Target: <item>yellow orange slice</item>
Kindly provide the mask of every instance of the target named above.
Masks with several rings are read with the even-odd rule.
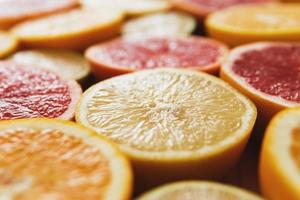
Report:
[[[17,37],[23,45],[31,47],[75,49],[79,49],[84,48],[94,43],[116,36],[119,32],[123,18],[123,14],[119,11],[105,10],[100,11],[96,9],[77,9],[71,11],[38,19],[22,23],[11,30]]]
[[[11,60],[18,63],[23,64],[24,66],[28,65],[34,67],[38,67],[43,68],[54,71],[58,74],[65,78],[70,79],[74,79],[78,81],[82,80],[87,77],[90,72],[90,67],[86,60],[78,53],[72,51],[62,50],[38,49],[40,50],[31,50],[21,51],[14,54],[10,59]]]
[[[100,134],[104,134],[117,143],[124,152],[129,155],[134,164],[137,180],[149,185],[172,180],[192,178],[209,178],[221,176],[235,164],[244,148],[256,118],[256,110],[254,105],[246,98],[221,80],[208,74],[186,70],[172,69],[157,69],[143,71],[117,77],[98,83],[86,91],[79,103],[76,112],[76,121],[81,124],[94,130]]]
[[[0,32],[0,58],[2,58],[13,52],[17,47],[18,43],[16,39],[10,35],[4,32]]]
[[[158,36],[182,36],[189,35],[195,30],[196,26],[196,20],[192,17],[186,14],[177,12],[170,12],[166,13],[160,13],[156,14],[148,15],[135,19],[131,20],[123,25],[122,32],[123,35],[131,37],[135,37]]]
[[[263,200],[258,196],[241,189],[231,186],[218,183],[202,181],[186,181],[184,182],[178,182],[165,185],[157,188],[141,196],[136,200],[194,200],[198,199],[212,200]]]
[[[242,5],[233,7],[216,12],[210,15],[206,21],[206,25],[208,33],[210,36],[233,46],[256,41],[300,41],[300,4],[294,3],[287,4],[281,3],[274,4],[256,5]]]
[[[281,112],[275,116],[269,125],[264,138],[260,161],[260,181],[262,190],[267,199],[272,200],[281,200],[285,199],[292,200],[300,200],[300,194],[299,186],[300,182],[300,150],[300,107],[296,108],[288,109]]]
[[[28,120],[22,120],[0,121],[0,161],[1,165],[0,176],[0,195],[1,199],[27,200],[32,199],[65,199],[80,200],[85,199],[94,200],[107,199],[127,200],[130,198],[131,186],[131,174],[130,167],[127,160],[117,149],[113,144],[101,136],[72,122],[48,119],[32,119]]]
[[[168,1],[160,0],[108,0],[81,0],[82,5],[85,7],[97,7],[103,9],[114,9],[112,10],[118,9],[124,11],[127,15],[131,16],[135,16],[153,13],[156,12],[165,11],[170,9],[170,4]]]

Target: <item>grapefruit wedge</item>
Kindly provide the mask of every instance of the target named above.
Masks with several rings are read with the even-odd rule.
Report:
[[[52,48],[73,49],[83,49],[90,45],[113,37],[119,34],[121,27],[121,23],[124,17],[122,12],[114,10],[82,9],[76,9],[70,11],[22,23],[12,29],[12,33],[20,40],[21,44],[27,47]]]
[[[82,92],[80,86],[73,80],[63,79],[54,72],[43,70],[45,69],[39,69],[35,67],[25,66],[11,62],[2,61],[0,64],[0,120],[4,120],[24,118],[31,118],[46,117],[51,118],[72,119],[74,115],[75,106]]]
[[[165,185],[152,190],[152,191],[146,193],[136,200],[263,200],[262,198],[256,195],[242,189],[237,188],[232,186],[218,183],[203,181],[186,181],[182,182],[178,182]]]
[[[111,142],[89,130],[77,125],[73,122],[51,119],[20,119],[18,120],[9,120],[0,122],[0,161],[1,165],[0,176],[0,195],[1,199],[19,200],[81,200],[85,199],[92,200],[126,200],[130,199],[132,177],[131,170],[127,160],[117,149]]]
[[[281,200],[285,199],[292,200],[300,200],[300,194],[299,186],[300,182],[300,107],[287,109],[277,114],[272,120],[267,129],[263,142],[261,154],[259,172],[260,170],[260,183],[263,194],[270,200]]]
[[[221,62],[227,54],[228,50],[226,46],[217,41],[202,37],[155,37],[137,38],[122,38],[92,46],[85,52],[85,56],[92,66],[92,71],[99,80],[126,73],[132,72],[137,70],[150,69],[161,67],[174,68],[187,68],[206,72],[214,74],[218,73]]]
[[[22,21],[43,16],[55,13],[69,10],[75,7],[79,6],[79,2],[76,0],[20,0],[0,0],[0,29],[8,28]]]
[[[0,30],[0,58],[2,58],[8,55],[17,49],[18,43],[16,39],[12,36],[9,34],[5,32],[1,32]]]
[[[299,106],[300,102],[300,45],[298,44],[270,42],[272,43],[256,43],[238,47],[232,50],[226,60],[222,65],[221,72],[221,78],[229,83],[254,101],[257,106],[261,120],[268,122],[271,117],[279,111],[285,108]]]
[[[180,179],[211,178],[219,177],[230,171],[239,158],[247,142],[256,118],[256,108],[250,101],[226,83],[214,76],[204,73],[191,70],[175,69],[157,69],[141,71],[116,77],[103,81],[91,87],[85,92],[76,109],[76,122],[94,130],[99,134],[105,135],[118,144],[122,151],[130,157],[134,165],[137,184],[137,188],[141,189],[161,183]]]

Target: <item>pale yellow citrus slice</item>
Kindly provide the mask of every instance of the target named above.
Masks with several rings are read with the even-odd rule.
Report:
[[[237,188],[232,186],[218,183],[203,181],[186,181],[182,182],[178,182],[165,185],[152,190],[152,191],[146,193],[136,200],[262,200],[262,198],[256,195],[242,189]]]
[[[206,27],[209,35],[232,46],[233,46],[256,41],[300,41],[300,4],[294,3],[272,3],[274,4],[244,5],[234,6],[211,14],[206,21]]]
[[[54,71],[63,77],[69,79],[74,79],[78,81],[82,80],[87,77],[90,72],[90,67],[86,60],[84,59],[82,55],[76,52],[65,50],[60,50],[41,49],[37,50],[30,50],[20,51],[14,54],[10,59],[11,60],[18,63],[23,64],[24,66],[28,65],[28,66],[44,68],[50,70]]]
[[[76,121],[81,124],[94,130],[100,134],[104,134],[118,144],[123,151],[130,157],[134,164],[137,180],[149,185],[172,180],[191,178],[206,178],[219,177],[233,167],[242,152],[250,134],[256,118],[256,108],[250,101],[220,79],[207,74],[188,70],[170,69],[158,69],[143,71],[117,77],[101,82],[93,86],[85,92],[77,107],[76,114]],[[143,184],[137,184],[138,188]]]
[[[17,47],[18,45],[18,43],[16,39],[10,35],[4,32],[0,32],[0,58],[2,58],[13,52]]]
[[[127,15],[132,16],[136,16],[158,12],[169,10],[171,7],[170,3],[168,1],[160,0],[81,0],[81,4],[85,7],[97,7],[101,9],[118,9],[124,11]]]
[[[66,200],[68,199],[77,200],[87,199],[92,200],[129,200],[131,191],[131,171],[130,166],[127,160],[117,149],[114,145],[102,136],[97,135],[93,132],[72,122],[59,120],[47,119],[29,119],[25,120],[13,120],[0,122],[0,184],[0,199],[21,200],[47,199]]]
[[[195,19],[191,16],[183,13],[177,12],[169,12],[165,13],[160,13],[149,15],[144,16],[139,18],[133,19],[124,24],[122,29],[122,33],[124,36],[135,37],[159,36],[183,36],[190,35],[195,29],[197,24]]]
[[[296,108],[292,108],[282,111],[275,116],[269,125],[264,138],[260,161],[260,184],[263,192],[267,199],[274,200],[300,200],[300,192],[299,188],[300,182],[300,107]]]
[[[117,35],[120,31],[122,21],[124,16],[122,12],[115,10],[99,10],[90,8],[92,9],[78,9],[59,14],[53,15],[46,17],[22,23],[13,28],[12,31],[24,46],[48,48],[62,48],[81,49],[100,41],[105,40]]]

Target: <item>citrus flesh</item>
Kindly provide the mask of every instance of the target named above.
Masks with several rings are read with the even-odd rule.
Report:
[[[108,39],[118,34],[120,30],[122,19],[123,21],[123,12],[108,10],[103,10],[100,12],[96,9],[77,9],[66,12],[22,23],[12,29],[13,34],[18,38],[23,45],[31,47],[58,48],[80,49],[97,42]]]
[[[92,70],[97,77],[102,78],[143,69],[151,69],[160,67],[177,68],[189,68],[204,71],[211,73],[217,73],[221,62],[224,58],[228,51],[227,47],[221,43],[204,37],[157,37],[138,38],[120,38],[115,40],[90,47],[86,52],[85,55],[92,65]]]
[[[75,106],[82,92],[80,86],[75,81],[71,80],[63,79],[55,73],[32,67],[25,67],[21,65],[10,62],[0,62],[0,120],[44,117],[69,119],[73,118]]]
[[[135,19],[131,20],[125,24],[123,26],[122,30],[122,34],[127,37],[136,37],[159,36],[184,36],[189,35],[195,30],[196,26],[196,22],[194,18],[186,14],[178,12],[170,12],[166,13],[161,13],[149,15]]]
[[[263,142],[260,161],[260,184],[264,195],[271,200],[284,199],[295,200],[299,199],[300,195],[299,189],[300,177],[299,173],[300,169],[300,136],[300,109],[298,107],[284,110],[276,115],[268,126]]]
[[[17,48],[17,45],[18,43],[16,39],[10,35],[4,32],[0,32],[0,58],[2,58],[6,56],[12,52]]]
[[[95,200],[104,199],[129,199],[131,183],[130,170],[127,160],[117,150],[111,143],[100,137],[95,136],[92,132],[79,126],[72,122],[46,119],[31,119],[29,120],[24,120],[4,121],[0,122],[0,156],[1,164],[0,179],[1,192],[0,197],[4,199],[26,200],[33,199],[56,199],[63,200],[72,199],[76,200],[85,199]]]
[[[13,25],[24,20],[25,20],[42,16],[52,14],[58,12],[65,11],[73,8],[79,5],[77,0],[42,0],[44,1],[36,0],[0,0],[0,28],[8,28]]]
[[[14,54],[9,60],[22,64],[26,66],[35,66],[40,68],[44,68],[48,70],[52,70],[59,74],[63,77],[70,79],[81,80],[87,76],[90,72],[90,67],[83,57],[83,56],[78,53],[71,51],[63,50],[59,50],[41,49],[39,50],[30,50],[20,51]]]
[[[202,199],[211,200],[220,200],[218,199],[227,200],[263,200],[260,197],[241,189],[228,185],[218,183],[201,181],[186,181],[184,182],[180,182],[168,184],[157,188],[151,191],[146,193],[136,200],[183,200],[181,199],[188,200]]]
[[[212,177],[220,175],[235,163],[246,143],[254,123],[256,115],[256,110],[252,103],[225,83],[214,77],[206,74],[187,70],[169,69],[157,69],[130,74],[106,80],[97,84],[86,91],[78,105],[76,115],[77,122],[107,136],[120,145],[121,149],[131,157],[138,171],[142,168],[141,177],[147,179],[146,176],[155,177],[152,173],[162,173],[159,180],[194,177]],[[164,174],[167,167],[172,168]],[[230,155],[229,159],[225,155]],[[186,170],[193,168],[195,170]]]
[[[209,16],[206,21],[206,25],[209,35],[232,46],[240,45],[240,44],[258,41],[299,41],[300,25],[300,5],[291,3],[290,4],[276,3],[277,4],[253,5],[241,5],[216,12]]]

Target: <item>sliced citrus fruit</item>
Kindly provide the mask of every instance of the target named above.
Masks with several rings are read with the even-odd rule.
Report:
[[[90,72],[90,67],[86,60],[85,60],[81,54],[72,51],[62,50],[38,49],[40,50],[30,50],[20,51],[14,54],[10,59],[15,62],[25,65],[42,68],[44,68],[48,70],[52,70],[59,74],[63,77],[70,79],[74,79],[80,81],[87,77]]]
[[[183,182],[178,182],[165,185],[157,188],[141,196],[136,200],[194,200],[198,199],[213,200],[263,200],[260,197],[244,190],[228,185],[218,183],[203,181],[185,181]]]
[[[100,11],[96,9],[77,9],[66,12],[22,23],[13,28],[12,31],[19,39],[23,46],[49,48],[61,48],[82,49],[94,43],[116,36],[120,31],[123,15],[120,11],[104,10]]]
[[[92,46],[86,51],[85,56],[91,64],[94,75],[100,79],[106,78],[138,70],[147,69],[151,69],[159,67],[186,68],[190,68],[196,70],[203,71],[215,74],[219,71],[220,63],[224,58],[227,55],[228,49],[225,45],[214,40],[202,37],[191,36],[189,37],[157,37],[135,38],[122,38]]]
[[[255,102],[258,108],[260,114],[261,120],[268,121],[277,112],[285,108],[300,105],[300,58],[300,44],[280,43],[273,42],[271,43],[256,43],[239,47],[231,51],[227,59],[227,61],[222,64],[221,73],[221,78],[228,82],[239,90]]]
[[[300,41],[300,4],[276,3],[278,4],[252,5],[241,5],[228,8],[224,10],[218,11],[210,15],[206,21],[206,25],[208,33],[210,36],[233,46],[256,41]]]
[[[0,0],[0,28],[8,28],[22,21],[47,15],[63,11],[69,10],[79,5],[79,2],[76,0],[42,0],[44,1],[38,0]]]
[[[76,118],[77,122],[107,136],[118,144],[123,151],[130,156],[134,164],[137,181],[137,187],[146,187],[171,180],[193,178],[212,178],[219,177],[228,171],[237,161],[247,141],[256,118],[256,108],[250,101],[220,79],[207,74],[190,70],[170,69],[157,69],[155,70],[146,70],[112,78],[99,83],[93,86],[85,92],[77,107]]]
[[[170,4],[168,1],[160,0],[108,0],[96,0],[98,1],[92,0],[81,0],[82,5],[85,7],[97,7],[103,9],[116,9],[121,10],[130,16],[135,16],[147,14],[169,10],[170,8]]]
[[[200,19],[204,19],[207,15],[215,11],[232,6],[240,4],[259,3],[273,2],[277,2],[279,0],[170,0],[175,8],[176,8],[180,10],[185,11],[192,14],[196,16]]]
[[[123,35],[131,37],[135,37],[158,36],[184,36],[189,35],[195,30],[196,26],[196,20],[192,17],[186,14],[177,12],[169,12],[165,13],[160,13],[149,15],[144,16],[139,18],[133,19],[123,25],[122,32]]]
[[[275,116],[272,120],[267,129],[263,142],[260,161],[260,184],[263,192],[267,199],[274,200],[281,200],[285,199],[292,200],[300,200],[300,192],[299,188],[300,182],[300,136],[300,108],[298,107],[284,110]]]
[[[17,48],[18,44],[17,40],[13,37],[7,33],[3,32],[0,31],[0,58],[2,58],[13,52]]]
[[[80,86],[73,80],[63,79],[55,73],[34,67],[26,67],[22,65],[3,61],[0,64],[0,120],[27,118],[48,117],[53,118],[72,119],[74,115],[75,106],[82,92]]]
[[[49,119],[19,119],[19,120],[0,121],[0,161],[1,165],[0,176],[0,195],[1,199],[27,200],[32,199],[49,199],[64,200],[68,199],[77,200],[87,199],[92,200],[127,200],[130,198],[131,186],[131,171],[127,160],[117,149],[113,144],[102,137],[97,136],[91,131],[80,126],[68,121]]]

